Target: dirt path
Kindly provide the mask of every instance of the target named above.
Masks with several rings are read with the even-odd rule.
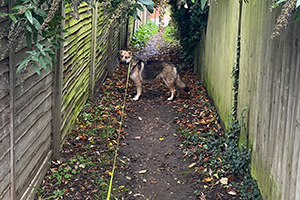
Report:
[[[197,198],[193,194],[193,189],[190,187],[187,176],[184,176],[188,163],[183,160],[180,148],[180,142],[176,133],[178,125],[173,122],[177,115],[176,107],[166,101],[156,101],[156,97],[151,95],[148,99],[138,102],[134,102],[129,106],[137,108],[135,113],[129,115],[128,121],[126,123],[127,127],[126,129],[127,135],[125,136],[124,145],[119,149],[120,158],[128,161],[128,169],[120,171],[117,179],[130,190],[125,199],[153,199],[168,200],[193,199]]]
[[[129,109],[135,112],[129,113],[125,125],[126,134],[123,145],[119,148],[119,154],[120,158],[127,161],[127,168],[119,172],[117,178],[121,185],[123,185],[130,190],[126,195],[125,199],[181,200],[184,199],[197,199],[189,183],[189,177],[185,175],[188,164],[182,157],[182,152],[176,131],[180,126],[173,121],[178,117],[177,106],[166,99],[168,94],[166,92],[164,86],[158,87],[151,87],[146,87],[139,101],[130,103]],[[163,48],[164,44],[161,39],[161,32],[153,37],[142,51],[138,52],[138,56],[143,59],[156,58],[159,56],[160,52],[156,44],[160,44],[159,48]]]
[[[131,80],[128,90],[129,97],[126,103],[125,119],[120,141],[115,174],[112,189],[111,199],[138,200],[185,200],[189,199],[214,200],[239,199],[239,191],[227,183],[223,184],[220,179],[224,178],[232,182],[238,177],[229,172],[216,150],[223,147],[224,131],[220,124],[216,109],[208,97],[205,89],[200,83],[199,77],[193,73],[191,69],[185,66],[180,58],[181,54],[176,48],[169,48],[166,43],[162,42],[161,33],[156,35],[151,39],[143,50],[136,54],[143,59],[159,59],[168,60],[180,65],[182,78],[191,89],[190,93],[182,92],[181,97],[168,102],[169,91],[162,81],[157,81],[153,84],[145,84],[139,101],[131,101],[136,88]],[[36,189],[37,199],[94,200],[106,199],[109,185],[116,146],[116,142],[126,82],[127,68],[121,66],[113,72],[113,77],[108,77],[102,85],[102,89],[95,100],[86,104],[77,119],[74,128],[66,138],[61,151],[61,159],[56,162],[52,162],[40,188]]]

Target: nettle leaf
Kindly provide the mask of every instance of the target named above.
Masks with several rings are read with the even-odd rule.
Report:
[[[25,13],[25,15],[28,20],[31,24],[33,24],[33,20],[32,13],[31,14],[30,10],[26,10]]]
[[[33,32],[32,28],[28,25],[26,25],[26,29],[31,33]]]
[[[49,57],[45,56],[44,59],[45,63],[49,65],[50,69],[52,69],[52,64],[53,66],[51,59]]]
[[[36,63],[33,63],[33,67],[37,74],[40,75],[40,70]]]
[[[55,55],[55,53],[52,49],[48,48],[46,48],[43,50],[49,54],[54,55]]]
[[[41,26],[39,22],[36,18],[33,18],[33,25],[38,31],[40,27]]]
[[[49,56],[52,60],[53,62],[57,63],[57,58],[56,60],[55,54],[49,54]]]
[[[149,5],[145,5],[145,6],[150,13],[153,13],[154,11],[154,7],[156,6]]]
[[[137,1],[144,5],[151,5],[155,6],[156,4],[151,0],[139,0]]]
[[[137,3],[133,5],[135,6],[134,7],[138,9],[143,12],[144,10],[141,4]]]
[[[31,61],[31,56],[28,57],[21,61],[20,65],[18,66],[17,71],[18,73],[22,68],[23,70],[23,68],[29,61],[30,59]]]
[[[23,7],[22,5],[18,5],[14,7],[10,10],[14,11],[12,10],[18,10]]]
[[[44,69],[46,70],[47,68],[46,63],[43,58],[44,57],[39,57],[39,62]]]
[[[42,18],[46,18],[47,17],[47,13],[43,10],[39,8],[38,8],[36,12],[36,14],[42,17]]]
[[[40,52],[36,53],[33,57],[32,55],[31,61],[32,60],[36,62],[40,62],[39,61]]]
[[[16,17],[12,14],[9,14],[9,16],[13,21],[17,21]]]

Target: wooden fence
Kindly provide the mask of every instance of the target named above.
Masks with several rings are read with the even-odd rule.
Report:
[[[205,46],[198,46],[204,51],[198,51],[196,62],[203,81],[207,86],[208,90],[220,112],[224,123],[228,122],[233,97],[233,93],[222,89],[223,85],[231,85],[232,81],[230,78],[232,67],[236,61],[236,50],[237,45],[236,41],[240,30],[239,88],[238,93],[238,108],[239,112],[246,106],[245,119],[249,136],[249,148],[251,148],[251,163],[252,175],[257,180],[264,199],[277,200],[291,200],[300,199],[300,70],[300,50],[299,46],[300,28],[300,21],[289,24],[287,28],[283,30],[280,36],[272,40],[270,37],[280,9],[270,12],[271,0],[263,1],[250,1],[248,2],[223,0],[225,1],[211,1],[210,13],[206,35],[204,39]]]
[[[20,34],[16,41],[10,49],[7,48],[8,39],[7,28],[10,22],[8,18],[0,18],[0,147],[0,199],[31,199],[35,192],[33,188],[38,185],[46,173],[48,161],[59,158],[60,147],[64,138],[70,131],[78,115],[88,98],[92,99],[95,93],[100,87],[107,74],[117,67],[117,58],[118,50],[127,46],[133,30],[133,19],[116,20],[109,24],[110,15],[104,14],[101,4],[96,4],[96,8],[92,9],[86,5],[81,5],[79,11],[79,21],[70,16],[68,8],[61,10],[62,14],[66,13],[66,19],[63,25],[67,31],[64,37],[67,41],[57,53],[58,62],[52,70],[41,70],[41,75],[37,75],[31,66],[27,67],[16,73],[16,68],[20,62],[26,55],[27,48],[25,42],[25,34]],[[8,0],[0,0],[0,12],[9,12],[12,6],[8,4]]]

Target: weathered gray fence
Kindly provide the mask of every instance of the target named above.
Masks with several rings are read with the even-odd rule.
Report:
[[[9,51],[7,47],[8,39],[7,28],[10,22],[8,18],[0,18],[0,147],[0,199],[27,199],[34,195],[34,187],[42,180],[47,169],[47,162],[54,158],[58,158],[61,144],[65,136],[70,130],[78,114],[88,98],[93,98],[95,91],[99,89],[103,80],[112,69],[117,66],[117,54],[119,49],[126,47],[133,30],[133,21],[126,19],[109,23],[110,15],[104,15],[100,4],[96,4],[95,10],[85,5],[80,6],[79,14],[79,20],[74,20],[69,14],[69,9],[62,9],[62,13],[66,12],[66,19],[64,24],[68,32],[64,35],[67,41],[63,44],[63,48],[57,52],[58,61],[53,70],[41,70],[40,77],[30,66],[16,73],[16,67],[25,56],[26,47],[24,34],[20,35]],[[9,12],[11,7],[6,0],[0,0],[0,12]]]
[[[237,36],[240,29],[241,47],[239,65],[240,66],[239,77],[238,108],[240,112],[242,108],[247,107],[246,113],[245,111],[247,128],[249,135],[249,145],[252,150],[252,174],[257,180],[264,199],[274,199],[291,200],[300,199],[300,114],[300,49],[299,45],[300,29],[300,22],[292,23],[279,36],[271,41],[270,37],[280,9],[270,13],[271,0],[265,1],[248,1],[251,3],[243,3],[240,8],[240,1],[211,1],[209,20],[205,38],[204,55],[199,54],[199,68],[202,78],[215,102],[225,123],[228,122],[233,97],[233,93],[222,89],[223,85],[231,85],[230,75],[236,57],[235,53]]]

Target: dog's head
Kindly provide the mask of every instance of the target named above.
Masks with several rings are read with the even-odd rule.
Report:
[[[120,57],[120,63],[124,64],[128,64],[132,61],[133,55],[131,51],[121,50],[119,51]]]

